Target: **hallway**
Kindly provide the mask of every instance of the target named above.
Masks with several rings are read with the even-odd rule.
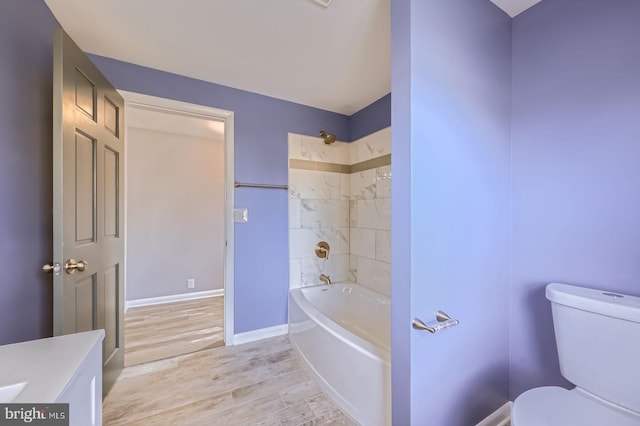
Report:
[[[126,367],[222,346],[224,345],[223,328],[224,320],[223,313],[224,297],[209,297],[200,299],[147,306],[129,308],[125,314],[125,363]]]

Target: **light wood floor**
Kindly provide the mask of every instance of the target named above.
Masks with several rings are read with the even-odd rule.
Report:
[[[286,336],[235,346],[226,346],[145,364],[125,368],[104,401],[103,408],[104,425],[108,426],[223,425],[302,425],[306,426],[323,425],[356,425],[322,391],[303,368]]]
[[[212,348],[224,345],[223,334],[223,313],[224,297],[210,297],[201,299],[142,307],[129,308],[125,314],[125,366],[131,366]]]

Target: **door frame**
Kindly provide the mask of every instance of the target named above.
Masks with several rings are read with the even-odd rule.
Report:
[[[224,336],[225,345],[234,345],[234,222],[233,218],[234,190],[234,112],[216,108],[121,90],[117,90],[125,100],[125,118],[124,122],[125,134],[124,142],[125,158],[128,151],[129,143],[127,130],[131,109],[137,107],[147,107],[165,112],[174,112],[179,114],[195,116],[205,119],[212,119],[224,122],[225,180],[224,178],[225,198],[224,214],[226,245],[224,252]],[[127,222],[128,190],[127,168],[125,164],[125,185],[124,189],[125,217],[124,231],[125,235],[125,259],[128,259],[127,238],[128,226]],[[127,278],[127,262],[125,262],[124,280],[125,296],[126,298]]]

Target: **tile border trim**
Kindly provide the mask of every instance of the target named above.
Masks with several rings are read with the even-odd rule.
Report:
[[[391,154],[387,154],[382,156],[367,160],[351,165],[351,173],[355,173],[385,166],[391,165]]]
[[[350,173],[351,166],[335,163],[322,162],[307,160],[293,159],[289,159],[289,169],[297,169],[317,171],[333,172],[340,173]]]
[[[391,165],[391,154],[387,154],[382,156],[367,160],[351,165],[347,165],[336,163],[321,162],[308,160],[293,159],[289,159],[289,169],[308,170],[350,174],[373,169],[380,167]]]

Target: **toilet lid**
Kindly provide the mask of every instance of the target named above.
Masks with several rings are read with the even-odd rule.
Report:
[[[575,391],[571,391],[558,387],[542,387],[530,390],[519,396],[514,403],[512,411],[511,426],[565,426],[569,425],[592,426],[614,425],[619,426],[640,426],[640,416],[635,416],[588,398]]]

